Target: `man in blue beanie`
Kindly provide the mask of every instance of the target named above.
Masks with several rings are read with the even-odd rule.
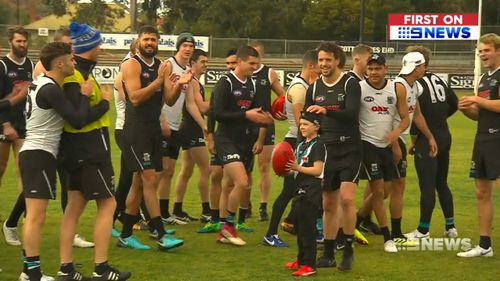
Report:
[[[116,207],[116,202],[114,196],[114,174],[111,159],[109,136],[108,128],[110,124],[109,111],[82,128],[75,128],[69,124],[65,124],[60,153],[69,174],[68,202],[61,225],[60,242],[60,255],[61,265],[57,280],[82,280],[82,274],[76,271],[73,261],[73,254],[72,245],[79,218],[83,212],[88,201],[95,200],[98,208],[94,230],[95,252],[95,268],[91,280],[127,280],[132,274],[128,272],[122,272],[108,265],[108,248],[110,240],[114,211]],[[63,88],[66,96],[73,104],[78,104],[82,98],[81,91],[81,85],[87,81],[92,81],[93,90],[89,97],[90,107],[103,102],[109,109],[109,102],[111,98],[111,92],[102,91],[93,76],[92,71],[97,62],[100,51],[101,36],[99,31],[86,24],[80,24],[73,22],[69,25],[76,65],[73,75],[65,78]]]

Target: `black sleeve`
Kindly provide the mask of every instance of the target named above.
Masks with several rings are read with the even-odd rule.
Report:
[[[315,88],[316,82],[314,82],[307,90],[305,98],[304,110],[305,110],[310,106],[314,104],[313,97],[313,89]]]
[[[325,156],[326,150],[325,145],[320,141],[322,140],[318,140],[314,145],[312,149],[311,153],[309,157],[310,159],[310,163],[313,163],[317,161],[325,161]]]
[[[213,93],[215,101],[213,105],[213,112],[215,120],[219,122],[224,122],[240,120],[245,120],[245,111],[240,109],[231,111],[230,103],[231,101],[231,90],[229,82],[224,77],[219,80],[214,88]]]
[[[11,104],[9,100],[5,99],[4,100],[0,100],[0,112],[7,109],[11,108]]]
[[[207,127],[208,133],[213,133],[215,132],[215,128],[216,122],[214,116],[213,106],[214,100],[214,95],[212,94],[210,101],[210,106],[209,111],[207,115]]]
[[[350,78],[347,82],[345,93],[345,108],[337,111],[328,109],[326,115],[330,117],[335,118],[342,121],[350,122],[358,120],[359,113],[360,107],[361,89],[359,83],[354,78]]]
[[[88,103],[89,103],[88,98],[82,95],[81,90],[80,84],[76,83],[67,83],[63,86],[65,97],[70,101],[74,108],[77,108],[81,102],[82,99]],[[92,107],[87,116],[85,123],[87,124],[97,120],[109,110],[109,102],[106,100],[101,100],[99,103]],[[87,105],[90,107],[90,104]]]
[[[410,125],[410,135],[414,136],[420,134],[420,132],[418,128],[417,127],[413,121]]]
[[[445,84],[447,88],[446,89],[446,95],[447,95],[446,99],[448,103],[449,107],[448,112],[448,117],[449,117],[455,113],[458,109],[458,98],[455,93],[454,91],[449,85]]]

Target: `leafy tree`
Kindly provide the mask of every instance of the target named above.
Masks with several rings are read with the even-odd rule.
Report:
[[[84,22],[98,29],[105,30],[107,26],[112,26],[116,23],[116,19],[124,16],[124,10],[119,8],[113,8],[106,4],[104,0],[92,0],[92,3],[83,3],[78,5],[76,12],[72,20],[79,22]]]

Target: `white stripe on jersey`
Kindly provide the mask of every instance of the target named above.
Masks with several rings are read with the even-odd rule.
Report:
[[[298,127],[296,123],[295,117],[293,113],[294,112],[293,107],[293,103],[289,101],[288,96],[288,94],[291,88],[296,86],[301,87],[301,86],[305,88],[305,94],[309,87],[308,83],[302,78],[300,77],[300,73],[293,78],[293,79],[290,84],[290,85],[287,90],[285,96],[285,110],[288,122],[289,128],[287,133],[284,138],[297,138],[298,131]]]
[[[412,123],[415,109],[417,104],[418,98],[422,93],[423,89],[421,85],[416,81],[411,87],[408,83],[403,77],[399,76],[394,79],[394,83],[401,83],[405,87],[406,91],[406,97],[408,105],[410,124]],[[401,119],[398,113],[394,119],[393,126],[394,128],[400,125]],[[406,143],[405,139],[408,134],[410,130],[410,126],[401,134],[400,138]]]
[[[184,85],[179,96],[177,100],[173,106],[169,106],[165,104],[162,109],[162,112],[167,116],[168,124],[171,130],[178,131],[180,127],[182,119],[182,110],[184,105],[185,99],[185,94],[187,89],[187,85]],[[189,68],[182,68],[177,62],[174,57],[168,59],[172,66],[172,73],[176,75],[178,78],[186,72]]]

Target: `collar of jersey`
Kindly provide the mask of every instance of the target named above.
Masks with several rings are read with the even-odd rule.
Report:
[[[86,59],[76,55],[74,55],[74,58],[76,63],[75,68],[83,75],[85,79],[88,79],[88,75],[89,76],[96,65],[96,62]]]

